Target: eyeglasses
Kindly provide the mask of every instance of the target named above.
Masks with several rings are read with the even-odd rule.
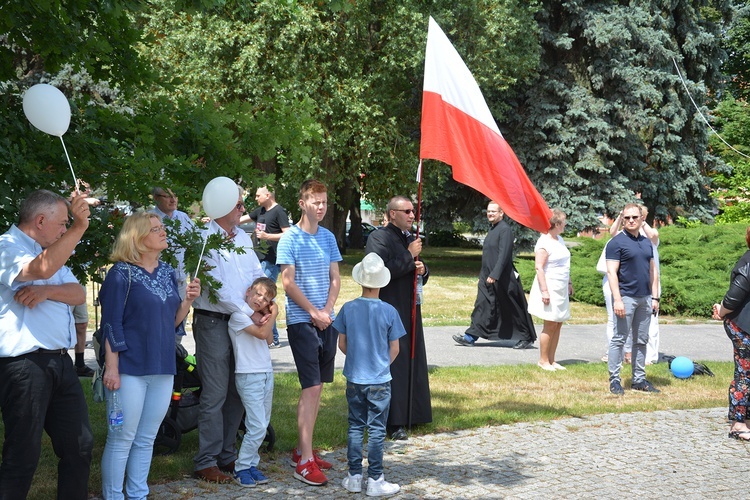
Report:
[[[412,209],[392,209],[392,210],[405,213],[405,214],[409,215],[414,213],[414,210]]]
[[[235,207],[236,210],[240,211],[244,210],[245,206],[243,202],[239,202]]]
[[[630,221],[631,220],[638,220],[642,217],[640,216],[623,216],[623,219],[626,220]]]
[[[166,229],[164,225],[160,225],[158,226],[157,226],[150,228],[150,232],[156,234],[162,232],[160,231],[165,231],[166,233]]]

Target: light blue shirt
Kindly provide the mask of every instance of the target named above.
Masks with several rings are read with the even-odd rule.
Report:
[[[162,220],[166,218],[175,221],[179,221],[179,233],[183,234],[194,228],[194,223],[186,213],[179,210],[174,210],[171,217],[164,213],[158,207],[154,207],[150,212],[159,216]],[[170,247],[174,248],[174,254],[178,264],[177,271],[177,280],[180,285],[186,281],[187,273],[184,267],[184,256],[185,252],[184,248],[177,246],[170,234],[168,239]]]
[[[46,300],[31,308],[26,307],[14,300],[15,293],[23,287],[33,285],[59,285],[78,282],[68,267],[63,266],[50,279],[21,282],[16,279],[22,271],[23,267],[39,255],[43,250],[37,242],[14,225],[0,237],[0,357],[15,357],[40,349],[58,349],[75,347],[76,339],[73,316],[69,305],[58,301]]]
[[[293,265],[295,269],[294,281],[304,295],[315,308],[322,309],[326,305],[330,288],[330,270],[332,262],[340,262],[342,258],[338,249],[335,238],[330,231],[320,226],[315,234],[310,234],[304,231],[297,226],[293,226],[282,234],[277,250],[277,265]],[[286,305],[286,325],[302,323],[308,323],[312,322],[311,315],[287,296]]]
[[[347,351],[343,373],[348,382],[363,385],[382,384],[391,381],[390,364],[390,341],[397,340],[406,334],[403,324],[395,308],[391,305],[378,299],[360,297],[352,301],[345,303],[332,325],[334,329],[347,337]]]

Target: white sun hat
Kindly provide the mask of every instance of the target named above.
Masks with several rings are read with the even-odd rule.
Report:
[[[366,288],[384,288],[389,282],[391,277],[390,272],[385,266],[381,257],[375,253],[369,253],[364,257],[362,261],[354,266],[352,273],[352,277],[355,282]]]

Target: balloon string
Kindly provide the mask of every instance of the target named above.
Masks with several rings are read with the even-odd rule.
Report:
[[[67,159],[74,182],[75,190],[77,194],[80,194],[77,177],[76,176],[74,171],[65,145],[64,140],[62,135],[59,135],[65,153],[66,159]]]
[[[682,83],[689,98],[693,104],[696,110],[710,130],[727,146],[732,150],[738,154],[746,158],[750,158],[749,156],[741,152],[736,149],[723,138],[711,125],[707,119],[703,114],[694,100],[689,91],[686,83],[682,75],[678,65],[674,57],[672,59],[678,75]]]
[[[199,271],[202,258],[205,250],[208,237],[208,235],[206,235],[204,239],[203,246],[203,247],[200,254],[197,267],[195,273],[193,276],[194,279],[196,277]]]

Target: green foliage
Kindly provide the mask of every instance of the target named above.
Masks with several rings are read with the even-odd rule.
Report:
[[[727,75],[727,89],[735,98],[746,100],[750,97],[750,55],[750,6],[745,2],[738,2],[738,8],[731,25],[723,38],[723,44],[728,55],[722,69]]]
[[[662,297],[660,305],[664,314],[676,314],[701,317],[710,317],[713,303],[720,302],[729,286],[729,274],[737,261],[747,249],[745,238],[746,224],[703,226],[692,228],[667,227],[660,229],[660,254],[662,274]]]
[[[235,246],[232,241],[225,238],[222,234],[216,233],[209,235],[205,242],[202,233],[206,228],[202,222],[198,221],[195,226],[186,230],[181,229],[180,220],[164,219],[163,222],[170,236],[171,246],[162,253],[161,259],[176,268],[178,264],[174,253],[178,249],[184,249],[184,269],[190,278],[195,277],[200,279],[202,288],[208,291],[208,298],[211,303],[215,303],[219,300],[218,291],[223,285],[208,273],[213,269],[201,256],[206,254],[213,250],[231,251],[241,255],[245,253],[244,248]]]
[[[597,213],[613,213],[638,193],[659,221],[687,214],[710,221],[713,203],[708,194],[708,175],[720,170],[722,164],[707,151],[707,131],[676,75],[672,57],[677,61],[699,106],[705,104],[707,89],[719,85],[722,53],[719,42],[723,21],[731,14],[731,4],[723,1],[660,0],[652,2],[584,0],[565,1],[545,0],[536,18],[542,31],[542,53],[538,79],[518,86],[514,110],[500,126],[549,205],[557,205],[568,213],[568,225],[579,229],[598,225]]]
[[[750,161],[734,150],[746,155],[750,152],[750,108],[745,100],[736,100],[730,95],[720,102],[713,112],[714,124],[724,141],[714,134],[711,138],[710,142],[712,149],[718,153],[726,163],[732,167],[731,175],[725,172],[718,172],[713,179],[715,188],[711,195],[718,201],[720,213],[716,218],[716,223],[750,222]],[[731,144],[731,149],[726,143]]]
[[[428,233],[427,241],[428,241],[430,245],[440,247],[476,248],[481,247],[477,242],[469,240],[456,230],[451,231],[441,230]]]
[[[138,83],[138,75],[146,77],[145,68],[133,48],[141,38],[141,33],[131,20],[130,14],[141,9],[147,3],[139,0],[45,0],[33,1],[9,2],[3,5],[0,20],[0,31],[3,35],[0,41],[0,81],[18,78],[34,80],[43,72],[54,73],[67,64],[83,67],[98,78],[121,83]]]
[[[710,318],[713,304],[721,300],[729,286],[729,274],[736,262],[747,249],[745,241],[746,224],[705,225],[697,224],[686,227],[672,226],[660,228],[660,243],[659,248],[662,292],[660,306],[663,314]],[[575,291],[572,300],[600,306],[604,305],[602,290],[602,275],[596,271],[596,265],[606,240],[595,240],[591,238],[571,238],[566,240],[571,250],[571,276]],[[525,291],[529,291],[535,277],[533,254],[522,254],[514,261]]]

